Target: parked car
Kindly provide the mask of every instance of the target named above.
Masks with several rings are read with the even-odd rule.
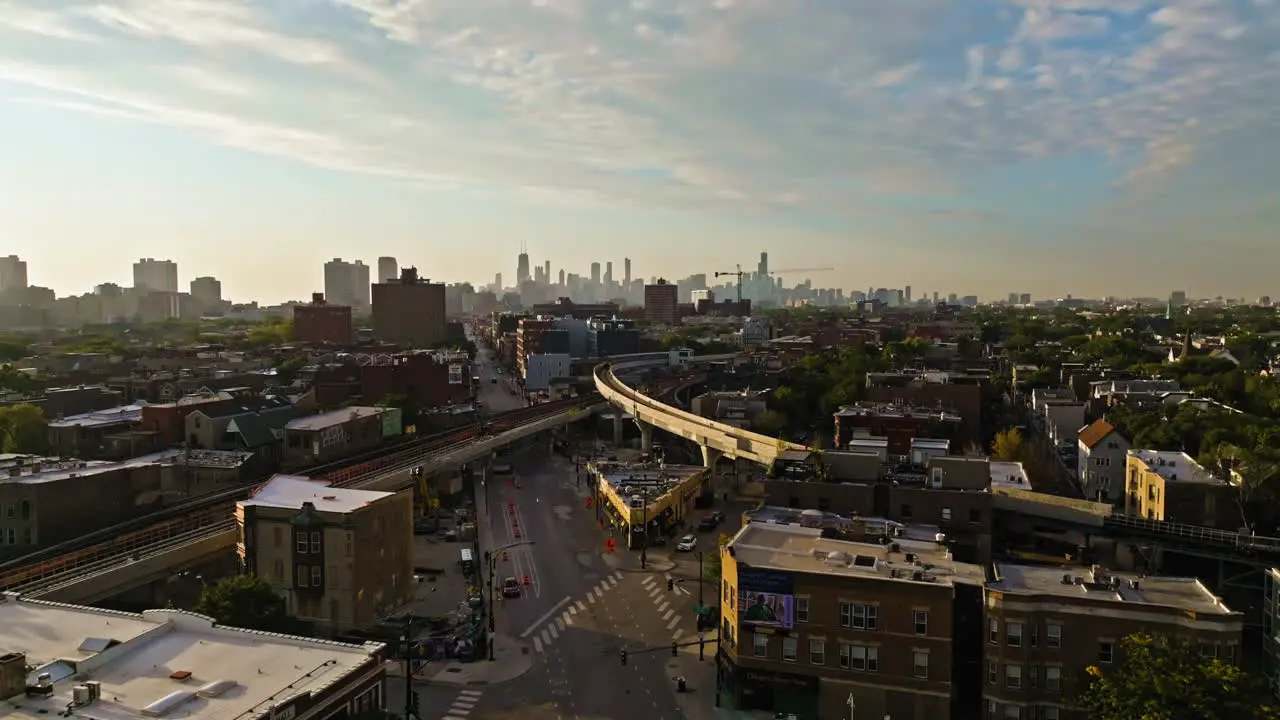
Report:
[[[695,549],[697,542],[696,536],[689,534],[682,537],[675,546],[675,549],[680,552],[691,552]]]
[[[700,531],[709,531],[715,529],[719,523],[713,515],[709,514],[701,518],[696,528]]]

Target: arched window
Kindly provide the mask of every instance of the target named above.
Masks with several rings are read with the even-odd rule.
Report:
[[[21,501],[20,511],[21,519],[26,520],[30,520],[30,510],[31,510],[29,501],[25,500]]]

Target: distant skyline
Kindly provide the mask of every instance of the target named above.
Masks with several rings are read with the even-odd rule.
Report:
[[[999,298],[1021,291],[1037,296],[1164,296],[1175,288],[1200,297],[1280,295],[1280,134],[1280,0],[904,0],[897,2],[746,0],[0,0],[0,251],[27,259],[31,283],[76,295],[103,281],[130,285],[132,261],[149,256],[177,261],[182,288],[197,275],[218,276],[228,297],[276,303],[323,289],[323,262],[334,257],[370,263],[387,254],[434,280],[488,283],[496,272],[514,279],[516,255],[525,244],[533,261],[587,275],[590,262],[633,258],[633,275],[651,278],[752,267],[764,250],[775,267],[836,266],[811,278],[826,287],[898,286]]]

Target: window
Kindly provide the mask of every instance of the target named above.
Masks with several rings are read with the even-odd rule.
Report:
[[[753,634],[753,653],[755,657],[766,657],[768,652],[768,636],[761,634]]]
[[[878,606],[874,605],[858,604],[855,603],[850,605],[851,615],[851,624],[845,626],[857,629],[874,630],[877,628],[878,616]]]
[[[797,658],[797,639],[793,637],[784,637],[782,641],[782,660],[788,662],[796,662]]]
[[[1006,623],[1006,641],[1008,646],[1017,648],[1022,646],[1023,623],[1010,621]]]
[[[723,600],[726,604],[729,598],[729,584],[726,580],[722,580],[722,584]]]
[[[1205,643],[1199,643],[1199,650],[1201,657],[1218,659],[1219,653],[1219,646],[1215,644]]]
[[[311,566],[311,586],[319,588],[323,586],[322,570],[322,566]]]
[[[1046,691],[1053,692],[1060,692],[1061,672],[1060,668],[1053,666],[1046,666],[1044,669],[1044,687]]]
[[[1059,720],[1060,717],[1059,712],[1059,708],[1055,707],[1043,707],[1043,720]]]
[[[1004,708],[1004,716],[1005,720],[1022,720],[1022,716],[1021,707],[1016,705],[1006,705]]]
[[[914,651],[913,656],[913,677],[923,679],[928,679],[929,657],[928,651]]]
[[[991,619],[989,623],[989,644],[994,645],[998,645],[1000,640],[999,621],[996,619]]]
[[[281,548],[283,544],[283,528],[276,525],[273,529],[273,542],[275,548]]]
[[[30,520],[31,508],[29,501],[23,500],[20,507],[20,516],[22,520]]]
[[[903,520],[908,520],[912,518],[913,514],[913,510],[912,505],[908,504],[901,504],[900,515]]]
[[[849,669],[856,671],[873,672],[878,672],[878,648],[859,645],[849,645],[848,647],[850,652],[849,656],[850,660]]]
[[[284,580],[284,566],[282,560],[276,560],[274,564],[275,577],[279,583],[283,584]]]
[[[1062,640],[1062,625],[1054,624],[1047,625],[1046,640],[1046,647],[1052,649],[1060,649]]]
[[[816,665],[821,665],[825,664],[825,640],[821,639],[810,639],[809,653],[810,663]]]
[[[28,526],[23,528],[23,545],[33,545],[33,533],[31,527]]]
[[[306,532],[300,532],[296,534],[296,552],[300,554],[307,554],[309,546]]]
[[[310,537],[310,551],[317,554],[321,552],[321,532],[311,532]]]
[[[987,667],[987,683],[991,685],[996,685],[998,682],[998,662],[995,660],[988,660]]]
[[[971,509],[969,512],[969,523],[980,524],[982,521],[982,513],[980,509]]]
[[[945,507],[941,509],[941,520],[949,522],[952,518],[952,512],[950,508],[945,508]]]
[[[308,585],[309,576],[308,567],[300,564],[297,568],[297,576],[296,585],[299,587],[307,587]]]
[[[809,622],[809,598],[803,597],[795,597],[795,620],[798,622]]]
[[[346,557],[352,557],[353,553],[353,533],[348,531],[345,535],[345,553]]]
[[[1020,689],[1022,686],[1022,666],[1017,664],[1010,663],[1005,665],[1005,684],[1008,689]]]
[[[1029,629],[1029,647],[1034,648],[1038,647],[1038,631],[1037,626],[1034,622]]]
[[[1100,641],[1098,648],[1098,660],[1100,663],[1109,664],[1113,662],[1114,656],[1114,643],[1110,641]]]
[[[927,635],[928,621],[928,610],[916,609],[913,614],[914,618],[914,633],[917,635]]]
[[[852,603],[841,602],[839,605],[839,625],[842,627],[852,627]]]

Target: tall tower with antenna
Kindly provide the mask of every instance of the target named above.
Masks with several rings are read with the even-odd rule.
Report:
[[[522,240],[517,266],[517,282],[518,286],[523,284],[531,279],[530,272],[530,262],[526,244]]]

